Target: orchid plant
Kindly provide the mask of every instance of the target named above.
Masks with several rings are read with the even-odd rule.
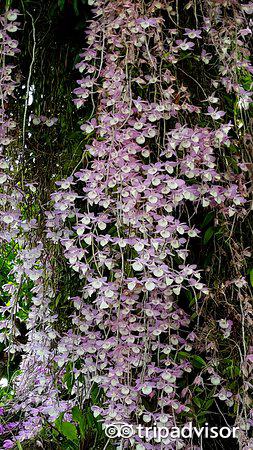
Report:
[[[13,382],[15,394],[11,403],[5,409],[21,416],[10,429],[10,422],[2,426],[3,448],[13,448],[18,444],[35,439],[48,422],[53,427],[61,420],[73,424],[73,407],[84,411],[88,401],[95,419],[104,425],[115,422],[168,426],[185,424],[194,417],[194,394],[200,386],[206,386],[212,397],[235,409],[234,424],[240,427],[239,440],[242,449],[249,450],[253,443],[246,433],[252,421],[248,405],[248,391],[252,353],[245,336],[251,313],[242,306],[248,297],[247,282],[243,274],[243,263],[237,263],[236,276],[223,289],[233,289],[237,296],[243,320],[241,361],[243,376],[241,391],[233,390],[218,364],[213,341],[201,341],[203,306],[214,300],[214,289],[193,256],[193,247],[202,237],[198,217],[211,212],[228,227],[247,216],[249,200],[245,185],[248,167],[242,154],[237,159],[235,168],[230,164],[229,153],[244,135],[244,117],[249,111],[252,93],[245,87],[244,78],[252,74],[247,43],[251,33],[248,23],[251,5],[229,0],[225,2],[203,1],[197,10],[197,2],[190,2],[184,7],[192,12],[195,22],[185,27],[174,2],[129,0],[96,0],[92,2],[93,19],[86,31],[86,46],[77,65],[80,74],[73,95],[81,120],[81,129],[87,142],[84,147],[84,158],[66,178],[59,180],[44,213],[45,223],[42,233],[35,216],[26,221],[22,216],[22,203],[29,190],[36,196],[34,184],[17,185],[11,176],[12,164],[11,153],[1,160],[1,242],[15,242],[18,248],[12,271],[15,280],[2,287],[11,299],[2,309],[1,335],[10,353],[22,353],[20,372]],[[52,261],[55,249],[62,252],[70,271],[79,281],[79,289],[68,299],[71,314],[62,330],[59,316],[53,306],[56,294]],[[9,95],[13,95],[15,84],[11,76],[14,66],[4,64],[1,73],[1,147],[11,147],[14,122],[4,109]],[[1,18],[1,60],[16,56],[18,43],[8,35],[19,28],[17,10],[8,10]],[[19,344],[15,318],[20,308],[19,287],[28,280],[32,283],[29,313],[26,321],[27,341],[25,345]],[[154,435],[146,443],[136,434],[129,439],[115,442],[116,448],[161,449],[161,444]],[[216,71],[208,86],[203,86],[186,67],[184,60],[195,61],[203,71]],[[233,333],[234,321],[225,316],[215,322],[216,331],[225,342]],[[33,125],[53,126],[58,120],[45,114],[40,116],[29,115]],[[227,94],[235,96],[238,115],[232,119],[223,99]],[[192,448],[190,443],[169,438],[163,445],[169,449]],[[202,99],[193,95],[191,83],[201,91]],[[99,394],[94,402],[94,389]],[[182,84],[180,74],[186,75]]]

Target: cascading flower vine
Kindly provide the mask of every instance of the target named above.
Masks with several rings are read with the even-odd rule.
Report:
[[[56,360],[61,368],[70,361],[81,366],[75,372],[77,380],[85,379],[83,398],[88,398],[95,383],[105,392],[103,406],[93,406],[94,416],[101,415],[105,421],[131,421],[171,425],[176,423],[175,414],[190,411],[190,398],[180,390],[179,386],[185,372],[191,372],[189,358],[177,358],[181,351],[191,352],[196,335],[188,330],[189,318],[176,299],[187,290],[192,290],[196,298],[209,294],[195,265],[187,263],[189,240],[199,234],[188,211],[194,212],[199,207],[215,209],[231,218],[245,202],[245,192],[240,181],[243,176],[219,171],[216,151],[230,146],[232,123],[220,122],[226,113],[212,106],[216,101],[216,92],[206,98],[206,114],[214,121],[202,126],[198,125],[198,115],[205,110],[192,102],[186,88],[178,85],[173,69],[180,61],[182,51],[191,50],[196,46],[196,40],[210,37],[206,18],[199,30],[185,29],[184,39],[177,39],[178,30],[166,28],[163,13],[167,6],[162,2],[119,2],[107,3],[96,1],[95,20],[90,24],[87,40],[89,45],[77,67],[85,76],[78,81],[75,104],[80,108],[91,95],[93,104],[97,104],[95,117],[82,124],[81,129],[90,136],[91,143],[84,149],[91,162],[67,179],[58,183],[60,189],[53,196],[55,212],[48,214],[48,237],[63,244],[66,259],[83,281],[82,293],[72,299],[76,310],[73,319],[73,329],[61,339]],[[136,437],[129,441],[138,448],[156,448],[155,440],[145,444]],[[213,385],[220,378],[212,367],[208,369]],[[63,224],[74,215],[76,223],[71,230]],[[206,63],[204,49],[198,58]],[[174,448],[175,443],[167,441],[167,448]],[[146,405],[153,404],[152,414]]]
[[[2,315],[1,325],[1,343],[7,344],[8,364],[15,353],[23,353],[23,360],[20,366],[21,374],[15,381],[18,387],[17,402],[6,407],[5,414],[11,416],[19,411],[29,410],[24,419],[19,422],[11,422],[0,426],[1,435],[5,438],[3,442],[3,448],[13,448],[16,442],[30,439],[41,429],[42,423],[39,413],[43,412],[50,415],[52,407],[59,410],[55,417],[59,415],[61,411],[67,409],[67,402],[63,402],[64,408],[58,400],[58,392],[54,386],[55,379],[52,375],[49,361],[51,357],[51,341],[56,336],[53,325],[57,316],[51,314],[50,303],[54,293],[49,281],[51,277],[51,267],[44,249],[42,241],[38,241],[37,221],[34,217],[29,220],[23,217],[23,211],[28,197],[37,190],[30,182],[23,185],[16,183],[14,177],[13,156],[9,147],[15,144],[15,137],[12,132],[17,126],[12,114],[7,113],[9,98],[13,96],[17,84],[13,78],[15,66],[8,61],[19,52],[17,40],[12,38],[12,33],[16,32],[20,24],[17,21],[19,13],[17,10],[8,10],[0,18],[0,60],[1,64],[0,73],[0,96],[1,100],[0,123],[1,172],[0,176],[1,194],[0,222],[1,226],[0,235],[1,248],[8,245],[15,250],[15,256],[10,274],[13,279],[1,287],[3,291],[10,299],[7,305],[1,306],[0,311]],[[31,291],[32,297],[32,303],[26,323],[28,341],[25,345],[19,341],[20,333],[17,324],[17,320],[22,312],[21,289],[29,282],[33,284]],[[36,395],[42,405],[40,411],[35,409],[36,401]],[[57,119],[46,119],[47,126],[54,124]],[[15,439],[7,439],[10,432],[15,434]]]
[[[20,230],[10,238],[15,240],[20,232],[17,262],[14,266],[15,282],[5,287],[13,299],[10,308],[4,308],[5,314],[14,305],[18,307],[17,290],[24,276],[33,282],[31,306],[27,322],[28,342],[24,347],[20,374],[15,381],[15,412],[24,411],[24,418],[16,428],[14,441],[26,441],[36,436],[46,421],[52,423],[62,414],[71,421],[70,409],[77,404],[82,409],[98,387],[100,400],[91,405],[93,414],[105,423],[118,422],[153,424],[171,426],[187,423],[192,417],[192,385],[200,385],[205,377],[208,386],[215,387],[214,395],[231,407],[239,399],[228,388],[211,356],[207,364],[201,359],[201,374],[189,382],[196,356],[193,352],[199,331],[199,324],[194,329],[193,303],[198,317],[198,305],[204,299],[211,300],[210,290],[202,278],[201,269],[191,259],[191,247],[201,236],[194,218],[205,211],[215,211],[228,222],[236,217],[244,217],[247,195],[244,185],[245,164],[238,158],[238,166],[234,172],[222,158],[240,135],[240,123],[227,119],[221,98],[225,91],[235,93],[241,111],[248,111],[251,95],[239,79],[237,70],[252,73],[246,42],[250,31],[246,24],[247,5],[241,5],[235,0],[226,3],[203,1],[203,11],[192,14],[197,23],[183,27],[172,5],[164,1],[96,0],[93,18],[87,32],[87,46],[77,66],[81,74],[73,103],[80,109],[90,101],[93,111],[80,127],[89,141],[84,150],[87,163],[57,183],[57,190],[52,195],[52,208],[46,212],[45,237],[36,245],[36,222],[24,223],[12,212],[10,216]],[[57,330],[58,318],[51,305],[55,293],[50,278],[53,272],[44,241],[60,247],[69,266],[79,279],[81,288],[69,301],[72,311],[66,332]],[[184,59],[194,57],[203,71],[217,58],[220,65],[212,85],[203,88],[196,77],[188,75],[202,93],[202,100],[194,98],[190,88],[180,82],[180,74],[185,73]],[[122,448],[160,449],[161,445],[151,433],[146,443],[136,435],[121,442]],[[193,448],[182,440],[167,438],[163,449]],[[225,318],[218,321],[217,326],[226,339],[231,333],[233,322]],[[35,125],[44,123],[50,128],[58,119],[35,115],[30,117]],[[69,369],[74,373],[68,401],[63,394]],[[13,347],[13,322],[1,322]],[[0,20],[5,31],[8,26],[9,15],[15,16],[15,10]],[[4,114],[1,135],[6,139],[7,118]],[[246,434],[240,437],[244,449],[250,449]],[[234,13],[235,24],[224,13],[225,7]],[[219,29],[224,14],[229,24],[226,29]],[[191,307],[186,304],[187,293],[193,300]],[[243,283],[243,278],[238,276],[234,284]],[[252,356],[244,354],[246,364]],[[27,245],[27,236],[34,236]]]

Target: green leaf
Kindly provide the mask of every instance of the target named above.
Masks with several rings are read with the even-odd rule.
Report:
[[[58,0],[58,5],[61,11],[64,9],[65,4],[65,0]]]
[[[70,361],[67,365],[66,370],[66,372],[63,378],[63,380],[66,384],[69,392],[70,393],[72,389],[74,380],[73,375],[73,365]]]
[[[204,239],[203,240],[205,245],[207,244],[212,237],[214,233],[214,227],[209,227],[206,231],[204,235]]]
[[[73,4],[74,10],[76,15],[79,15],[78,4],[78,0],[73,0]]]
[[[203,228],[209,224],[214,218],[214,214],[215,216],[214,212],[210,212],[205,216],[204,220],[201,225],[201,228]]]
[[[197,397],[193,397],[193,401],[200,409],[202,404],[202,399],[201,399]]]
[[[204,407],[205,405],[205,409],[208,410],[209,410],[209,408],[213,405],[214,401],[213,399],[210,399],[206,401]]]
[[[253,268],[251,269],[250,270],[249,274],[251,286],[253,287]]]
[[[61,430],[61,428],[63,419],[64,413],[61,413],[57,419],[55,421],[55,426],[60,432]]]
[[[77,430],[75,425],[69,422],[63,422],[61,426],[61,430],[60,430],[63,435],[68,439],[72,441],[77,441],[78,439]]]
[[[74,421],[78,423],[80,431],[81,437],[84,438],[85,434],[85,419],[84,414],[83,416],[81,409],[76,406],[75,405],[72,409],[72,417]]]
[[[95,383],[94,383],[91,390],[91,396],[92,404],[95,405],[98,403],[99,389],[98,385]]]
[[[191,358],[192,363],[194,367],[199,368],[205,367],[206,366],[206,362],[199,356],[195,355],[194,354]]]
[[[189,359],[191,355],[188,353],[184,351],[180,351],[179,350],[178,355],[180,358],[184,358]]]
[[[18,449],[19,450],[23,450],[23,449],[19,441],[16,441],[16,442]]]
[[[79,422],[80,418],[83,416],[81,411],[79,407],[75,406],[72,409],[72,417],[74,421]]]
[[[91,428],[93,426],[94,422],[94,418],[93,414],[90,409],[91,408],[89,408],[86,415],[86,419],[88,428]]]

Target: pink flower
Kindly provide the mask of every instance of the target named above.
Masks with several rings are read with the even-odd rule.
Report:
[[[9,449],[14,447],[14,442],[8,439],[9,440],[5,440],[3,444],[3,448],[5,449]]]
[[[189,50],[194,49],[192,48],[196,45],[192,42],[188,41],[186,39],[184,40],[176,40],[176,43],[179,49],[180,48],[182,50]]]
[[[253,354],[249,354],[248,356],[247,354],[246,360],[250,362],[251,363],[253,363]]]
[[[201,38],[201,30],[193,30],[186,28],[185,31],[184,35],[185,35],[191,39],[198,38],[202,39]]]
[[[206,113],[206,115],[210,115],[211,116],[213,120],[218,120],[226,114],[224,111],[219,111],[218,108],[214,109],[213,107],[209,106],[208,109],[208,113]]]

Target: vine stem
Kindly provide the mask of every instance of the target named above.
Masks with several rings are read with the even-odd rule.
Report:
[[[34,21],[33,17],[27,10],[27,14],[30,16],[32,23],[32,31],[33,39],[32,56],[31,65],[30,63],[29,71],[26,88],[26,92],[25,103],[23,119],[22,138],[22,144],[23,152],[22,159],[24,158],[25,144],[25,138],[26,124],[27,114],[29,95],[32,72],[35,60],[36,40],[35,24]]]

